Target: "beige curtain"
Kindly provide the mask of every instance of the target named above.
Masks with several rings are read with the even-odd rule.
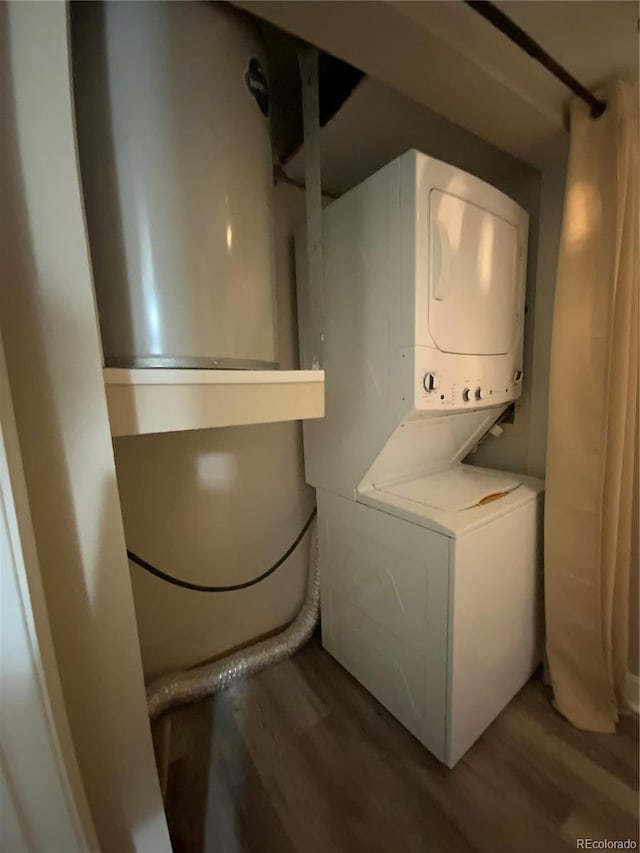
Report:
[[[628,651],[629,577],[632,526],[639,523],[632,510],[635,422],[638,404],[638,145],[637,89],[619,81],[598,94],[609,104],[603,117],[593,120],[582,101],[572,104],[568,173],[554,312],[551,358],[545,516],[545,588],[548,661],[556,708],[579,728],[603,732],[614,732],[619,710],[625,702]]]

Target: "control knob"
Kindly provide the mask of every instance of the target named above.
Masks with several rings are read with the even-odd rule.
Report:
[[[426,372],[423,378],[423,387],[426,392],[431,392],[435,390],[437,386],[436,377],[435,373],[431,372]]]
[[[462,397],[464,402],[469,402],[470,396],[470,389],[468,388],[464,388],[462,393]]]
[[[477,387],[475,391],[475,398],[478,402],[479,401],[483,399],[483,393],[481,387]]]

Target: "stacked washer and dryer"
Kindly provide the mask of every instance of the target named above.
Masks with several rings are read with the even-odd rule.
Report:
[[[306,480],[317,489],[320,557],[323,646],[439,759],[452,767],[533,673],[540,660],[542,482],[529,477],[481,468],[462,462],[521,391],[528,216],[516,203],[478,178],[411,150],[330,205],[323,214],[325,419],[304,423]],[[308,326],[306,236],[303,228],[296,236],[301,349],[304,353]]]

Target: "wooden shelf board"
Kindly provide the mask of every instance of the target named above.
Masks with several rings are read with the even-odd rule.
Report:
[[[244,371],[222,370],[122,369],[104,368],[104,378],[112,436],[120,436],[316,418],[324,416],[324,371]]]

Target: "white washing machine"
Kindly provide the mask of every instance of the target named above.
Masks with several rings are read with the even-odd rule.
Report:
[[[325,419],[304,423],[306,480],[318,489],[323,645],[440,760],[452,767],[529,677],[540,658],[542,481],[461,463],[521,391],[524,300],[528,217],[520,207],[493,187],[455,168],[411,150],[329,206],[323,214]],[[313,327],[306,285],[306,242],[303,230],[296,236],[299,321],[303,359],[306,330]]]

